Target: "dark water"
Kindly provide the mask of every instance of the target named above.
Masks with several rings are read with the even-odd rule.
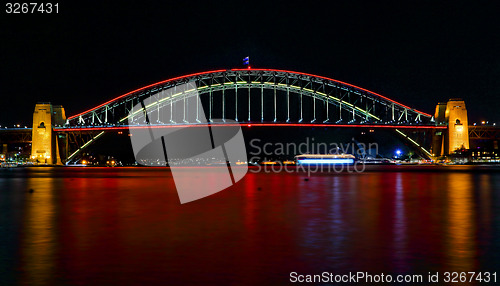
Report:
[[[244,179],[231,188],[204,199],[180,206],[171,175],[164,169],[130,168],[41,168],[0,170],[0,284],[50,285],[277,285],[289,283],[290,273],[317,274],[323,271],[342,274],[352,271],[367,271],[371,273],[395,273],[426,274],[430,271],[500,271],[500,169],[479,167],[373,167],[364,173],[314,174],[306,181],[307,175],[294,173],[267,174],[250,172]]]

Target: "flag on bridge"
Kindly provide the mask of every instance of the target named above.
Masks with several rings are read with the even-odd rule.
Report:
[[[250,68],[249,61],[249,57],[248,56],[243,59],[243,64],[248,66],[248,68]]]

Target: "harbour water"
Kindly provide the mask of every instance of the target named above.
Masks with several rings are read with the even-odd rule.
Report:
[[[424,274],[450,271],[500,271],[500,168],[475,166],[369,166],[364,173],[321,173],[315,174],[250,172],[232,187],[206,198],[181,205],[170,173],[167,168],[17,168],[0,170],[0,285],[281,285],[290,283],[290,273],[320,274],[324,271],[339,274],[361,271],[377,274]]]

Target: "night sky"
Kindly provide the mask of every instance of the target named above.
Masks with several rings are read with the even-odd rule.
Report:
[[[330,77],[363,87],[425,112],[434,113],[436,102],[458,97],[465,99],[469,112],[470,122],[485,120],[500,122],[500,32],[499,9],[489,5],[479,5],[475,2],[438,4],[433,1],[403,1],[407,4],[380,5],[377,0],[370,4],[351,1],[303,2],[207,1],[200,3],[185,1],[150,3],[139,1],[109,3],[104,1],[94,3],[74,1],[59,4],[59,14],[32,15],[28,14],[6,14],[4,5],[0,17],[0,97],[1,103],[0,126],[16,124],[31,125],[32,113],[36,102],[45,101],[63,105],[68,116],[81,112],[133,89],[175,76],[221,68],[241,68],[243,57],[250,56],[252,67],[286,69]]]

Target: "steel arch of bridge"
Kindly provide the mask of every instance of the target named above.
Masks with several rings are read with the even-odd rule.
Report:
[[[242,123],[260,122],[265,123],[321,123],[335,125],[363,125],[429,126],[434,125],[432,116],[414,109],[371,91],[340,81],[316,75],[290,71],[269,69],[233,69],[203,72],[179,77],[163,81],[132,91],[79,114],[69,117],[64,128],[87,127],[113,127],[125,125],[133,106],[140,103],[146,98],[186,83],[195,83],[201,98],[205,97],[205,113],[210,122],[217,108],[214,104],[216,93],[222,102],[217,111],[221,119],[232,119]],[[186,99],[195,94],[188,91],[172,95],[147,107],[152,110],[169,105],[181,103],[186,111]],[[197,124],[195,120],[179,122],[165,120],[156,122],[160,125],[188,125]],[[260,116],[255,116],[255,110],[251,114],[251,107],[253,102],[258,102]],[[286,104],[286,115],[278,116],[277,107],[284,108]],[[245,105],[249,113],[237,114],[241,105]],[[232,107],[234,112],[233,118],[226,117]],[[310,119],[305,122],[303,114],[308,114]],[[264,111],[273,113],[265,119]],[[261,94],[252,94],[250,90],[258,90]],[[144,120],[138,120],[137,125],[145,124]],[[273,98],[266,101],[263,97]],[[227,99],[233,97],[232,101]],[[141,113],[135,115],[140,117]]]

